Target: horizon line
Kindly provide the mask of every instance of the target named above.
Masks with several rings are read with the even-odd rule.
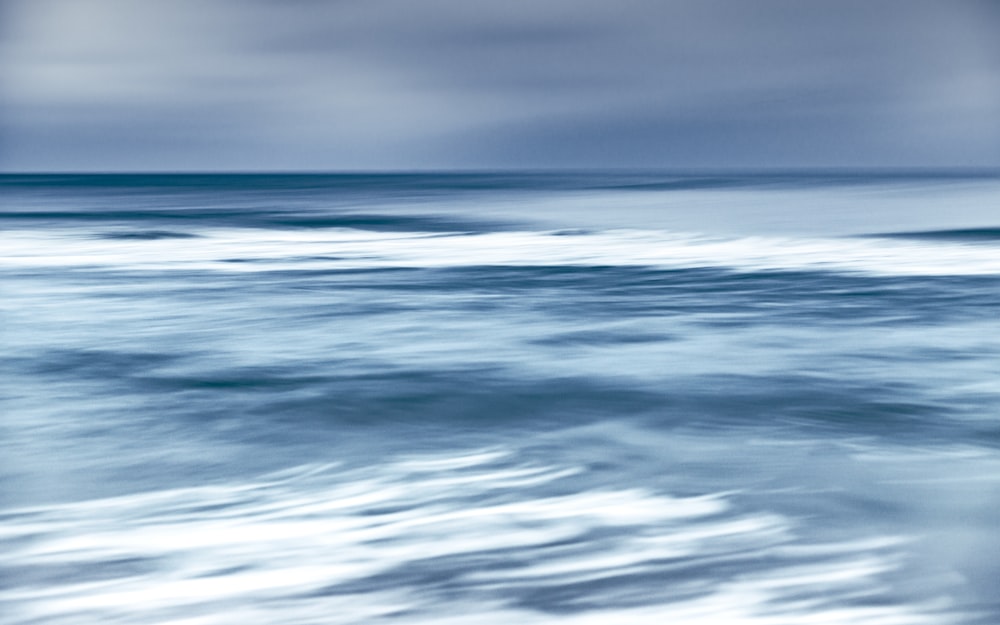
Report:
[[[808,166],[804,167],[763,167],[759,168],[741,167],[650,167],[508,168],[447,168],[407,169],[400,168],[372,169],[202,169],[192,170],[170,169],[128,170],[40,170],[0,171],[0,176],[65,175],[320,175],[338,176],[359,175],[508,175],[636,174],[689,176],[762,175],[905,175],[920,174],[990,176],[1000,175],[1000,166],[837,166],[821,167]]]

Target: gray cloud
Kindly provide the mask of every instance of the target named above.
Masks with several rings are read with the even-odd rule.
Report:
[[[8,169],[339,169],[490,167],[652,167],[1000,165],[1000,11],[994,2],[963,0],[820,1],[513,0],[498,4],[455,0],[303,0],[280,2],[249,0],[7,0],[2,43],[4,167]]]

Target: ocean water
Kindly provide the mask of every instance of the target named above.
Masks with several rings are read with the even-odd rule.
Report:
[[[0,177],[0,624],[141,623],[145,625],[423,623],[830,625],[996,624],[1000,612],[1000,178],[983,175],[693,175],[582,173],[574,174],[248,175],[7,175]]]

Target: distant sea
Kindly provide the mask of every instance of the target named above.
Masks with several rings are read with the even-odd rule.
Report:
[[[0,183],[0,619],[3,625],[455,624],[996,625],[1000,611],[1000,175],[948,173],[686,174],[572,173],[321,175],[2,175]]]

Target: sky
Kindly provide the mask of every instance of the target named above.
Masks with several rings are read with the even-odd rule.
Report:
[[[1000,167],[1000,1],[992,0],[423,0],[0,0],[0,171],[212,171],[645,168],[652,169]]]

